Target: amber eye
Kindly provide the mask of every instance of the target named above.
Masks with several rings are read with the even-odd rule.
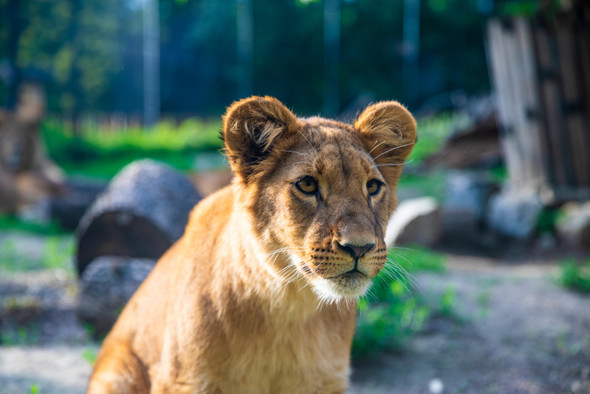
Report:
[[[380,191],[381,190],[382,182],[378,180],[374,179],[369,181],[368,181],[366,185],[367,189],[369,195],[373,196],[377,195]]]
[[[318,186],[317,182],[314,178],[309,176],[306,176],[296,182],[296,186],[299,190],[305,194],[309,195],[313,195],[317,193],[318,191]]]

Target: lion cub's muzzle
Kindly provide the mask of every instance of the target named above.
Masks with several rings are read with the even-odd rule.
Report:
[[[347,242],[333,239],[314,245],[308,249],[308,258],[301,268],[309,277],[317,291],[323,298],[336,299],[343,297],[358,297],[363,295],[370,285],[371,281],[385,265],[387,258],[387,250],[383,242]]]

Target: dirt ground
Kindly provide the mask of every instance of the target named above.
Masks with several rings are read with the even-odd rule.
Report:
[[[487,258],[449,254],[446,273],[421,273],[416,276],[416,290],[433,302],[440,302],[440,295],[450,288],[454,289],[455,299],[450,315],[431,319],[420,334],[412,338],[404,350],[357,362],[354,367],[350,393],[590,393],[590,298],[561,288],[555,283],[556,265],[547,259],[515,262]],[[83,393],[91,368],[91,359],[97,348],[76,320],[74,311],[76,288],[75,277],[59,270],[38,271],[0,276],[0,297],[5,300],[26,293],[42,303],[32,302],[19,319],[32,322],[33,331],[17,332],[17,337],[0,337],[4,343],[0,344],[0,390],[1,394],[42,393]],[[0,326],[5,334],[10,327]]]
[[[508,264],[498,260],[450,255],[448,271],[442,275],[423,273],[417,277],[418,286],[428,296],[442,294],[449,285],[455,289],[456,301],[452,318],[436,319],[430,322],[422,333],[411,341],[406,350],[399,354],[390,354],[356,365],[351,392],[357,393],[548,393],[590,393],[590,298],[560,288],[555,284],[556,268],[552,263],[533,261],[516,264]]]

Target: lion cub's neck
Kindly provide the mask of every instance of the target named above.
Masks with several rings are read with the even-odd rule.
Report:
[[[324,307],[333,307],[321,304],[318,298],[307,281],[298,273],[290,260],[287,248],[273,242],[268,235],[255,233],[251,215],[238,205],[234,205],[234,223],[240,223],[240,230],[234,228],[230,230],[231,236],[239,243],[233,250],[233,255],[231,259],[231,272],[227,273],[233,278],[229,282],[233,291],[241,292],[243,300],[256,300],[261,303],[260,307],[273,315],[272,319],[286,321],[301,321],[317,313]]]

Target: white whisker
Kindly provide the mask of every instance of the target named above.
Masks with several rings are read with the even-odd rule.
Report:
[[[410,142],[412,143],[409,143],[397,146],[384,152],[383,152],[374,158],[375,163],[377,159],[382,156],[395,150],[403,148],[415,144],[415,142]]]
[[[382,144],[386,142],[384,141],[382,141],[380,142],[373,147],[368,153],[369,155],[378,147]]]

